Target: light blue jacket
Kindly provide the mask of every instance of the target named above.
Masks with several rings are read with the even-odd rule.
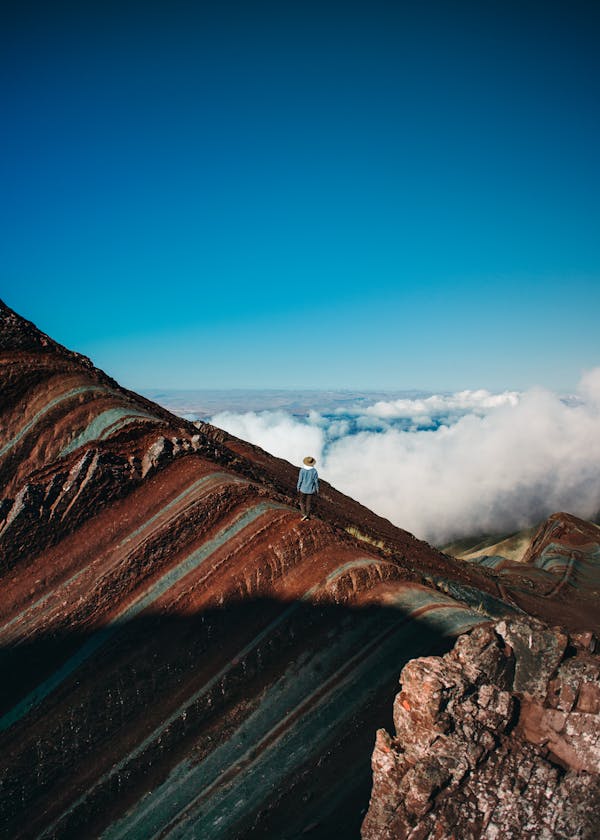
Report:
[[[318,493],[319,489],[318,475],[317,470],[313,467],[302,467],[300,470],[297,485],[297,490],[303,493],[309,494]]]

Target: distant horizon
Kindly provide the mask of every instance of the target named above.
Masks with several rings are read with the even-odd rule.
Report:
[[[436,361],[431,359],[422,364],[419,355],[410,356],[410,361],[426,381],[422,384],[412,375],[409,384],[391,383],[375,372],[372,378],[376,381],[366,384],[346,373],[343,355],[336,356],[335,364],[342,367],[341,381],[332,384],[330,378],[318,380],[322,372],[307,382],[307,371],[302,372],[302,379],[286,383],[272,377],[271,366],[267,363],[253,379],[242,362],[238,366],[228,353],[221,355],[214,347],[228,340],[228,330],[215,332],[209,345],[213,351],[210,355],[211,366],[197,371],[189,358],[205,359],[207,355],[199,337],[197,348],[179,349],[180,340],[186,345],[186,335],[173,335],[163,344],[160,336],[141,340],[136,333],[113,340],[96,337],[92,340],[69,334],[74,324],[60,332],[53,330],[48,310],[38,318],[27,303],[22,308],[0,288],[0,295],[9,306],[55,340],[72,350],[90,358],[93,364],[128,388],[139,392],[167,390],[192,391],[200,390],[311,391],[409,392],[450,393],[462,390],[525,390],[535,386],[569,393],[582,376],[600,363],[600,341],[596,341],[596,332],[583,330],[579,339],[590,349],[586,358],[567,365],[547,364],[538,370],[539,376],[534,375],[525,364],[491,363],[475,375],[462,369],[454,369],[442,353],[439,360],[440,373],[436,373]],[[157,376],[173,382],[168,385],[157,384]],[[277,349],[270,350],[273,359],[277,359]],[[239,382],[240,374],[244,377],[244,385]],[[474,347],[473,359],[479,356]],[[206,380],[197,385],[198,377]],[[79,320],[76,331],[83,326]],[[591,305],[586,311],[590,314],[593,309]]]
[[[415,397],[429,395],[428,391],[411,389],[401,390],[321,389],[267,388],[197,389],[144,389],[142,395],[162,405],[174,413],[189,419],[205,419],[225,411],[239,413],[253,412],[284,411],[297,416],[305,415],[311,411],[326,411],[341,410],[348,405],[355,406],[366,401],[373,402],[382,399],[390,399],[396,397]]]
[[[468,392],[491,391],[495,393],[522,390],[517,388],[507,388],[491,389],[483,387],[477,387],[452,389],[407,388],[395,387],[367,388],[357,387],[294,387],[290,386],[272,387],[239,386],[229,387],[201,387],[183,388],[159,387],[144,388],[139,392],[145,395],[153,393],[230,393],[234,392],[245,393],[281,393],[322,394],[326,393],[370,395],[389,394],[408,396],[421,396],[435,394],[444,394],[448,395],[462,391]],[[534,387],[544,388],[544,386],[534,384]],[[575,391],[575,383],[571,391]],[[570,395],[570,391],[564,395]]]
[[[454,393],[361,391],[217,390],[157,391],[150,396],[169,410],[189,420],[204,420],[299,466],[307,453],[316,458],[320,476],[371,509],[425,539],[440,544],[468,533],[508,532],[530,526],[561,509],[588,519],[600,511],[600,367],[587,373],[568,396],[544,389],[493,392],[485,389],[463,390]]]
[[[337,388],[317,387],[306,387],[294,388],[290,386],[272,387],[266,387],[262,388],[250,386],[246,387],[240,387],[222,388],[193,387],[186,388],[154,387],[145,390],[144,393],[159,392],[183,393],[188,392],[222,392],[226,393],[234,391],[245,392],[259,392],[263,393],[272,392],[299,392],[308,393],[312,392],[319,393],[327,392],[340,393],[400,393],[404,394],[421,393],[430,393],[424,389],[408,388],[351,388],[341,387]]]
[[[79,347],[59,338],[50,331],[44,323],[35,322],[30,313],[19,311],[4,298],[0,296],[18,315],[32,322],[36,327],[70,351],[87,356],[94,365],[119,382],[122,386],[146,396],[163,393],[230,393],[234,392],[322,394],[327,392],[341,394],[386,395],[413,395],[450,394],[462,391],[483,391],[487,390],[495,392],[524,391],[533,388],[541,388],[560,392],[565,396],[573,394],[580,379],[599,365],[594,364],[578,369],[574,380],[563,387],[554,387],[546,382],[539,381],[525,382],[520,386],[514,385],[482,383],[442,387],[383,385],[342,385],[315,384],[311,385],[271,384],[262,386],[257,384],[231,385],[167,385],[163,386],[154,384],[146,385],[138,384],[120,376],[118,372],[103,364],[94,353],[86,353]],[[136,345],[133,339],[132,346]]]

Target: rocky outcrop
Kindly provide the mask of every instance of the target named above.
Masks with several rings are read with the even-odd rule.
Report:
[[[356,836],[370,785],[370,735],[384,719],[401,661],[448,645],[446,638],[482,622],[486,617],[424,580],[428,571],[441,579],[455,573],[453,564],[441,554],[324,484],[314,520],[301,522],[294,495],[296,469],[206,424],[192,425],[122,388],[83,358],[61,347],[0,303],[0,475],[5,496],[0,502],[0,824],[9,837],[117,837],[194,834],[213,838],[295,836],[311,826],[312,836],[330,836],[332,825]],[[347,532],[352,523],[360,539]]]
[[[394,703],[395,738],[379,729],[372,759],[373,785],[370,807],[362,827],[363,840],[504,838],[596,838],[600,806],[600,657],[589,649],[594,646],[592,636],[573,638],[531,620],[510,620],[479,627],[458,639],[453,650],[444,656],[416,659],[407,664],[400,675],[401,689]]]
[[[83,357],[60,346],[0,303],[0,648],[0,827],[11,838],[150,837],[264,838],[357,836],[369,793],[372,733],[387,720],[401,667],[413,657],[447,651],[450,638],[497,618],[518,615],[486,571],[451,559],[323,483],[314,519],[302,523],[294,495],[296,468],[207,424],[191,424],[121,387]],[[574,689],[580,671],[566,671],[554,705],[532,706],[529,727],[531,750],[564,713],[571,716],[561,732],[585,732],[572,715],[588,714],[595,700],[590,688]],[[567,602],[559,604],[565,621],[580,630],[577,611]],[[545,611],[549,599],[531,594],[532,608]],[[570,737],[554,738],[556,755],[565,753]],[[566,710],[569,685],[581,706]],[[563,656],[557,635],[552,661]],[[502,706],[494,694],[487,706]]]

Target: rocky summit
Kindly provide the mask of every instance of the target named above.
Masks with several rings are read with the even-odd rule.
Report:
[[[84,357],[66,349],[0,302],[0,833],[11,838],[301,838],[360,837],[370,838],[585,837],[597,819],[598,775],[597,553],[597,533],[559,515],[534,542],[527,563],[511,569],[456,560],[397,528],[323,482],[314,518],[302,522],[295,499],[296,468],[207,424],[191,424],[119,385]]]

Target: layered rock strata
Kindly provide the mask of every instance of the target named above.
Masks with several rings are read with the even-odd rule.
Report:
[[[385,722],[399,663],[413,655],[446,646],[445,638],[480,623],[486,617],[423,582],[411,566],[439,575],[452,572],[452,563],[426,545],[324,484],[315,519],[302,523],[292,495],[296,469],[205,424],[198,428],[122,388],[84,358],[65,349],[0,304],[0,477],[3,489],[0,522],[0,826],[9,837],[293,837],[309,828],[313,836],[328,836],[332,825],[358,832],[361,797],[368,798],[370,741],[377,722]]]
[[[548,594],[554,594],[570,586],[582,594],[599,592],[600,588],[600,526],[567,513],[555,513],[538,527],[514,536],[496,545],[492,554],[484,551],[455,555],[461,558],[501,572],[507,581],[529,579]],[[519,558],[513,556],[512,551],[502,551],[503,545],[510,545],[512,541],[520,544]]]
[[[487,569],[495,581],[500,597],[513,605],[557,621],[568,621],[568,617],[560,612],[559,604],[575,606],[581,625],[599,630],[598,600],[600,592],[600,528],[597,524],[586,521],[567,513],[555,513],[537,528],[500,543],[495,547],[500,553],[503,544],[519,543],[521,548],[519,560],[511,559],[510,552],[493,554],[478,553],[464,557],[472,563]],[[531,595],[536,599],[545,598],[547,603],[546,612],[537,610]]]
[[[315,518],[301,523],[293,494],[297,468],[206,424],[194,426],[120,386],[83,357],[63,348],[0,302],[0,827],[9,838],[156,837],[266,838],[356,836],[369,797],[372,733],[387,722],[400,668],[412,657],[448,650],[448,639],[499,615],[516,614],[488,572],[450,559],[323,483]],[[530,603],[543,613],[549,600],[531,594]],[[576,611],[563,611],[565,618],[577,624]]]

